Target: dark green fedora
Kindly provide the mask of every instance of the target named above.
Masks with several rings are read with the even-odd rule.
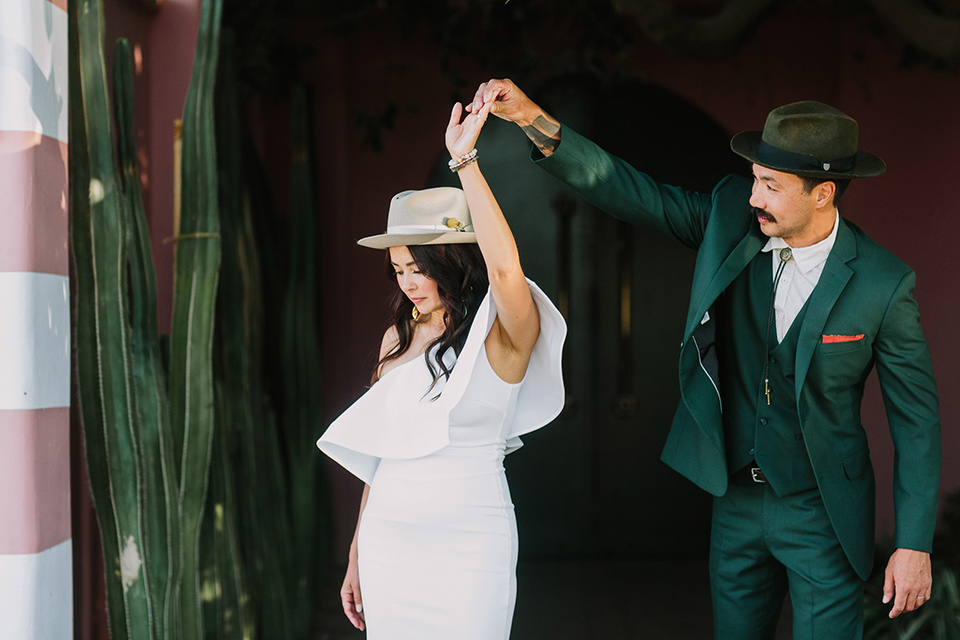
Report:
[[[884,161],[872,154],[858,149],[858,126],[855,120],[833,107],[814,101],[803,101],[776,108],[768,115],[763,131],[746,131],[734,136],[730,144],[734,152],[752,162],[771,169],[804,176],[841,179],[874,177],[883,173],[886,169]]]

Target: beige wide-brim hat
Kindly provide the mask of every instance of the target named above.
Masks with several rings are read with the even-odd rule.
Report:
[[[391,199],[388,215],[387,228],[385,233],[359,239],[358,244],[368,248],[385,249],[395,246],[467,243],[477,243],[466,199],[461,189],[452,187],[437,187],[421,190],[412,190],[399,193]]]

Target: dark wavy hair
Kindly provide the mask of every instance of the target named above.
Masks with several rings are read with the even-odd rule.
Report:
[[[428,393],[442,377],[449,379],[452,371],[443,361],[442,356],[450,347],[459,356],[478,308],[487,291],[489,282],[485,263],[479,248],[476,244],[465,243],[461,244],[407,245],[420,273],[436,282],[445,320],[445,329],[441,335],[427,346],[424,356],[433,381]],[[399,338],[398,344],[376,364],[372,377],[374,383],[379,377],[379,372],[384,364],[401,356],[409,349],[413,335],[412,309],[414,305],[399,286],[390,299],[391,321]],[[396,272],[388,249],[385,260],[386,276],[396,284]]]

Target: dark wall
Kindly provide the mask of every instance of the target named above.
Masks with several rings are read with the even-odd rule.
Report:
[[[314,50],[302,68],[303,79],[314,87],[318,152],[317,190],[323,227],[325,397],[328,421],[355,399],[367,382],[385,319],[384,300],[390,284],[382,277],[380,255],[356,246],[354,239],[382,230],[389,198],[401,190],[426,186],[444,153],[442,137],[452,99],[469,99],[476,84],[490,77],[514,76],[569,124],[595,135],[659,178],[693,187],[690,166],[724,164],[721,138],[745,129],[759,129],[769,109],[798,99],[819,99],[847,111],[861,122],[861,145],[887,160],[887,175],[852,186],[841,212],[913,266],[918,273],[918,298],[940,385],[947,459],[960,450],[956,416],[960,414],[960,354],[953,338],[960,301],[954,293],[951,242],[959,234],[958,197],[949,169],[960,162],[960,131],[954,118],[960,103],[958,76],[900,64],[902,45],[895,36],[877,37],[873,20],[833,16],[826,29],[820,15],[789,6],[760,26],[752,40],[733,58],[719,62],[685,61],[637,39],[623,80],[642,80],[650,91],[643,95],[616,95],[573,82],[549,91],[550,77],[521,77],[511,64],[483,65],[484,51],[456,58],[454,72],[464,81],[457,86],[426,23],[353,28],[333,36],[317,16],[296,20],[288,42]],[[670,535],[662,525],[676,486],[688,484],[655,460],[677,395],[667,351],[682,328],[661,310],[685,305],[685,292],[679,284],[689,272],[689,251],[633,230],[628,249],[634,315],[657,311],[644,329],[629,336],[637,354],[627,363],[638,397],[607,396],[582,380],[581,361],[614,385],[624,363],[603,354],[618,350],[616,322],[586,306],[572,306],[569,381],[581,398],[579,412],[528,438],[528,447],[509,461],[521,522],[542,539],[550,539],[550,526],[536,530],[549,511],[570,527],[550,543],[557,549],[576,549],[609,533],[611,549],[638,531]],[[162,240],[172,235],[172,120],[179,112],[189,75],[199,3],[195,0],[166,1],[157,17],[136,13],[131,2],[107,1],[109,38],[125,34],[142,44],[144,65],[137,82],[143,124],[144,176],[160,282],[161,324],[168,323],[172,254]],[[624,233],[611,220],[574,205],[567,224],[575,240],[563,255],[555,247],[564,202],[531,197],[542,192],[557,196],[556,187],[525,159],[525,139],[510,126],[492,123],[481,141],[482,163],[498,194],[527,193],[508,214],[523,242],[525,266],[534,278],[557,291],[565,255],[575,264],[566,281],[596,304],[621,304],[604,279],[622,273],[624,252],[607,251],[610,237]],[[893,455],[875,379],[870,382],[863,412],[878,475],[880,531],[892,529],[891,474]],[[289,144],[283,95],[261,100],[252,113],[260,122],[257,137],[282,201],[285,185],[282,168]],[[338,535],[335,549],[344,553],[353,529],[360,485],[332,464]],[[604,514],[621,505],[633,512],[615,531],[603,529]],[[579,53],[561,47],[532,45],[532,54],[553,61]],[[945,465],[944,491],[960,488],[960,468]],[[553,464],[564,483],[551,486],[539,469]],[[382,149],[370,145],[371,123],[392,124],[379,130]],[[587,430],[581,417],[604,412],[609,417]],[[664,113],[655,96],[683,107]],[[684,126],[693,120],[712,131],[709,152],[705,130]],[[636,142],[643,133],[666,134],[641,145]],[[505,147],[502,164],[494,161],[501,138]],[[531,183],[541,191],[515,188]],[[617,416],[638,412],[635,420]]]
[[[862,19],[835,22],[814,47],[803,47],[797,36],[817,27],[816,16],[786,11],[761,26],[755,37],[733,60],[692,63],[640,42],[631,64],[636,77],[662,90],[728,136],[741,130],[760,128],[769,109],[799,99],[818,99],[838,106],[860,120],[862,147],[883,156],[890,168],[885,176],[852,186],[841,212],[917,269],[919,283],[917,293],[941,388],[946,456],[955,455],[960,446],[956,428],[960,363],[952,331],[960,302],[952,293],[947,243],[958,234],[957,196],[944,168],[957,165],[960,133],[952,115],[960,105],[960,86],[955,75],[941,75],[924,68],[901,68],[898,43],[879,39]],[[428,186],[432,169],[443,156],[442,133],[453,98],[470,99],[474,87],[457,91],[441,69],[439,50],[415,31],[359,30],[348,35],[316,37],[320,25],[304,22],[293,38],[318,48],[305,69],[308,81],[321,89],[317,112],[321,164],[318,179],[324,228],[326,284],[334,291],[324,322],[327,393],[330,420],[363,390],[384,323],[383,301],[389,284],[382,277],[379,257],[352,244],[355,239],[382,229],[389,197],[400,190]],[[589,515],[563,515],[560,520],[575,524],[555,546],[597,538],[598,520],[617,503],[640,514],[617,536],[626,538],[645,528],[670,536],[659,519],[675,485],[687,483],[661,466],[655,455],[677,398],[670,366],[638,357],[635,375],[647,386],[635,428],[619,431],[612,420],[594,427],[605,436],[597,440],[561,423],[529,438],[529,448],[510,463],[521,525],[535,530],[546,510],[574,505]],[[654,175],[692,187],[689,166],[701,161],[729,166],[720,141],[707,152],[701,133],[686,126],[683,113],[663,114],[641,97],[617,96],[603,96],[604,117],[582,115],[585,123],[604,122],[608,130],[596,133]],[[637,232],[635,268],[650,274],[647,281],[635,280],[634,306],[659,309],[666,297],[685,305],[683,287],[661,285],[663,272],[684,271],[687,250]],[[892,529],[891,475],[893,455],[875,378],[870,382],[862,419],[870,437],[878,476],[880,532]],[[352,534],[360,485],[333,465],[338,513],[338,549],[345,549]],[[364,146],[364,131],[356,122],[388,104],[398,105],[393,129],[383,131],[383,148],[379,152]],[[547,456],[569,482],[538,487],[528,498],[520,487],[532,481],[522,464]],[[538,179],[524,158],[500,167],[485,156],[481,164],[492,178],[503,169],[515,182],[495,189],[501,197]],[[596,260],[618,231],[608,219],[580,232],[579,238],[593,237],[593,246],[581,246],[578,259]],[[532,245],[523,247],[525,265],[534,277],[552,278],[551,250]],[[647,350],[679,341],[680,324],[668,322],[634,338]],[[671,166],[663,137],[639,148],[633,138],[644,132],[667,132],[690,163]],[[620,484],[610,471],[630,465],[653,466],[654,484]],[[547,202],[533,204],[535,213],[507,211],[514,225],[543,224],[538,215],[555,217]],[[512,73],[510,69],[473,66],[456,71],[475,82]],[[566,104],[582,100],[598,109],[595,95],[553,100],[548,108],[572,118]],[[960,487],[960,470],[946,465],[944,491]],[[569,348],[600,349],[600,344],[579,344],[574,332]],[[519,131],[495,133],[510,138],[525,144]],[[642,498],[652,488],[668,497]],[[601,323],[600,317],[588,316],[576,322]],[[610,294],[600,281],[598,298]],[[534,95],[542,103],[552,96]],[[549,267],[537,273],[543,259]]]

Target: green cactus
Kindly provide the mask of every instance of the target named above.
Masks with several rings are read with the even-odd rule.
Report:
[[[275,432],[266,427],[265,397],[262,392],[263,308],[260,257],[252,221],[252,204],[242,161],[244,133],[240,112],[232,34],[226,30],[223,35],[220,67],[217,83],[217,135],[219,147],[221,190],[220,210],[223,256],[217,305],[216,374],[219,385],[221,411],[229,417],[222,422],[223,446],[233,468],[237,511],[236,525],[247,579],[240,600],[246,620],[258,619],[262,637],[281,640],[292,637],[289,632],[289,609],[285,578],[295,570],[292,564],[280,562],[291,545],[285,527],[287,520],[281,458]],[[278,485],[276,474],[270,470],[277,466],[281,468]]]
[[[133,100],[133,62],[129,42],[121,38],[115,45],[114,64],[114,91],[123,202],[128,228],[131,323],[131,342],[134,383],[132,397],[137,406],[137,429],[141,439],[142,492],[144,500],[143,521],[145,548],[144,560],[148,565],[147,578],[150,582],[158,638],[168,638],[176,631],[174,599],[178,584],[170,578],[179,572],[180,534],[176,479],[174,473],[174,450],[170,430],[165,374],[158,330],[155,275],[138,171],[132,108]]]
[[[214,392],[212,366],[214,316],[220,259],[216,150],[213,104],[222,0],[205,0],[202,4],[194,67],[183,116],[181,217],[175,264],[173,318],[170,342],[170,382],[170,411],[175,450],[180,452],[176,462],[178,476],[183,559],[180,605],[183,639],[198,640],[204,637],[201,601],[200,535],[207,492],[214,431]]]
[[[322,566],[325,562],[326,537],[320,527],[325,498],[321,461],[313,445],[322,424],[319,324],[316,314],[319,293],[316,275],[316,221],[317,213],[313,188],[312,134],[308,96],[301,85],[293,90],[292,131],[290,258],[285,294],[284,315],[287,326],[282,335],[284,370],[284,427],[290,478],[290,511],[298,516],[291,522],[294,545],[301,560],[296,566],[295,634],[303,638],[309,629],[310,613],[317,598]]]
[[[210,437],[213,432],[213,392],[210,368],[213,310],[219,254],[216,223],[216,182],[212,127],[212,91],[220,1],[204,2],[198,76],[188,106],[188,178],[185,182],[184,236],[188,239],[178,252],[177,304],[174,313],[171,388],[168,396],[157,329],[155,277],[139,184],[132,121],[132,65],[129,44],[117,42],[114,70],[118,151],[114,147],[103,53],[103,13],[101,0],[79,0],[70,6],[71,156],[71,240],[76,278],[76,370],[91,490],[103,540],[109,623],[113,639],[201,638],[199,593],[190,587],[197,585],[196,544],[209,472]],[[169,398],[176,398],[178,412],[171,415]]]
[[[216,415],[217,426],[213,449],[209,495],[200,540],[205,553],[201,557],[203,619],[206,638],[246,640],[255,637],[255,622],[247,586],[247,571],[242,562],[237,521],[236,483],[229,430],[221,427],[233,419],[229,396],[224,391],[222,382],[218,381],[216,387],[217,408]]]
[[[307,103],[301,91],[295,92],[290,256],[284,277],[273,263],[263,269],[261,250],[275,250],[255,229],[254,213],[262,217],[268,209],[251,176],[262,171],[241,161],[252,156],[244,145],[235,72],[225,64],[215,119],[214,112],[222,0],[204,0],[194,69],[184,111],[181,219],[176,248],[173,323],[169,343],[158,335],[155,276],[137,169],[132,112],[132,64],[129,44],[122,40],[116,44],[114,76],[116,139],[114,144],[102,51],[102,0],[78,0],[70,7],[71,121],[71,242],[75,264],[77,376],[91,487],[106,559],[108,615],[113,639],[266,638],[284,640],[307,637],[327,552],[321,512],[327,507],[319,458],[312,445],[321,419],[315,233]],[[265,342],[264,270],[285,306],[283,354],[277,397],[283,419],[277,420],[262,374]]]
[[[131,348],[130,295],[140,295],[135,289],[143,280],[136,275],[128,282],[128,245],[132,237],[129,202],[136,194],[126,194],[117,174],[102,44],[102,10],[97,0],[79,0],[70,14],[70,67],[74,98],[71,102],[71,231],[77,292],[75,316],[79,396],[92,495],[101,531],[105,566],[110,629],[114,639],[157,637],[161,626],[163,593],[153,593],[154,580],[148,577],[146,522],[150,506],[144,492],[140,410],[136,401],[136,378]]]

